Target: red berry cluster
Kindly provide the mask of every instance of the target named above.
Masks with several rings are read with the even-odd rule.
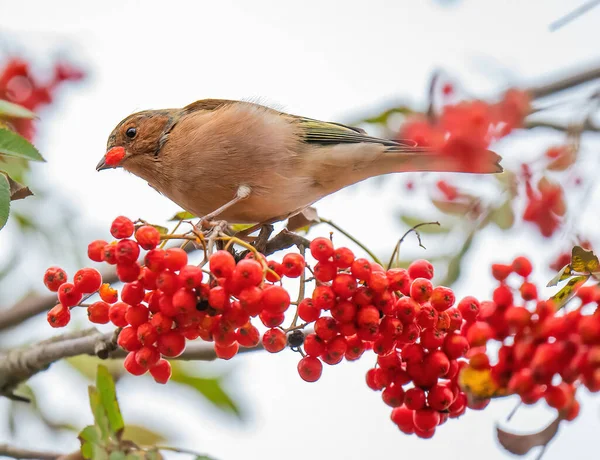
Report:
[[[7,61],[0,73],[0,99],[11,101],[33,111],[44,105],[52,103],[52,94],[60,84],[66,81],[74,81],[81,80],[85,74],[79,69],[66,62],[58,62],[54,68],[54,74],[49,82],[42,83],[32,74],[29,64],[25,61],[18,58],[13,58]],[[35,133],[34,125],[32,120],[19,118],[10,121],[16,131],[31,141]]]
[[[322,363],[337,364],[344,358],[350,361],[358,359],[367,350],[373,350],[377,357],[377,365],[366,374],[367,385],[375,391],[382,391],[382,400],[393,409],[391,418],[403,432],[426,438],[433,436],[436,426],[446,421],[447,417],[459,417],[466,409],[468,400],[457,384],[459,360],[469,350],[467,340],[458,333],[464,323],[462,310],[471,318],[477,311],[478,302],[472,298],[465,298],[455,309],[455,295],[449,288],[432,285],[433,267],[427,260],[417,260],[406,269],[385,270],[379,265],[360,258],[356,259],[348,248],[335,248],[327,238],[317,238],[310,243],[311,254],[318,262],[314,268],[314,275],[318,283],[311,298],[300,302],[298,313],[308,324],[314,322],[315,332],[306,336],[304,347],[307,356],[301,360],[298,367],[301,377],[308,381],[316,381],[321,373]],[[332,316],[322,316],[326,311]]]
[[[356,360],[371,349],[377,357],[377,365],[367,373],[367,386],[382,393],[383,402],[394,408],[391,418],[403,431],[427,438],[433,435],[436,427],[450,417],[459,417],[466,409],[468,400],[457,384],[458,374],[470,345],[460,332],[466,323],[474,323],[480,304],[472,297],[465,298],[454,308],[455,296],[451,289],[432,285],[433,267],[427,260],[417,260],[406,269],[396,268],[385,270],[379,265],[357,257],[346,247],[335,248],[328,238],[315,238],[310,245],[311,256],[317,261],[311,271],[316,285],[311,296],[292,303],[289,292],[281,286],[281,278],[305,278],[307,266],[305,258],[297,253],[287,253],[280,264],[253,251],[238,261],[229,251],[219,250],[209,256],[208,271],[189,264],[186,252],[179,248],[160,249],[161,234],[153,226],[135,223],[124,217],[117,217],[109,230],[116,241],[97,240],[88,245],[88,255],[91,260],[115,265],[118,278],[124,283],[121,292],[102,282],[99,272],[91,268],[79,270],[70,284],[63,269],[51,266],[43,279],[49,290],[58,291],[59,304],[48,313],[48,322],[55,327],[67,325],[71,308],[81,304],[85,296],[98,293],[101,300],[86,306],[90,322],[102,324],[110,322],[121,329],[117,342],[128,353],[124,366],[131,374],[140,375],[149,371],[157,382],[164,383],[170,378],[170,366],[167,360],[183,353],[187,340],[199,339],[214,343],[216,356],[229,360],[243,347],[255,347],[261,342],[267,352],[279,352],[287,346],[303,355],[298,365],[299,376],[312,383],[320,378],[324,363],[330,365]],[[284,329],[285,314],[293,304],[296,314],[290,327]],[[253,321],[256,317],[267,329],[262,336]],[[304,333],[312,325],[314,332]],[[141,250],[146,251],[140,264]]]
[[[530,97],[526,92],[516,89],[510,89],[504,94],[502,99],[496,103],[489,103],[479,100],[463,102],[445,105],[439,117],[433,121],[429,118],[419,117],[407,121],[402,127],[398,135],[399,139],[409,139],[421,146],[430,147],[436,151],[462,159],[466,169],[476,171],[478,162],[485,161],[485,152],[493,141],[509,134],[512,130],[521,126],[525,117],[530,112]]]
[[[534,404],[544,397],[548,405],[560,411],[565,420],[573,420],[579,413],[579,404],[575,398],[575,391],[578,384],[583,384],[592,392],[600,391],[600,312],[597,307],[600,300],[600,290],[595,286],[583,286],[576,292],[580,302],[578,307],[568,312],[557,308],[552,300],[539,300],[536,285],[529,281],[533,266],[526,257],[518,257],[510,265],[492,264],[492,274],[500,283],[493,293],[493,302],[482,302],[477,322],[471,325],[465,332],[472,348],[470,354],[470,366],[479,370],[489,369],[493,380],[498,387],[519,395],[525,404]],[[496,365],[491,365],[485,346],[491,340],[502,341]]]

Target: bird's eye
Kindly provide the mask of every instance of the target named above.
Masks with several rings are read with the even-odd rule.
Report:
[[[126,133],[126,136],[132,139],[136,136],[137,132],[136,128],[132,127],[131,127],[127,129],[125,135]]]

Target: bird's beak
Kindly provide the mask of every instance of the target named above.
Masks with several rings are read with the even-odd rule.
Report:
[[[113,169],[118,167],[122,161],[127,155],[127,153],[123,147],[118,146],[112,148],[107,151],[105,155],[96,166],[96,170],[99,171],[107,169]]]

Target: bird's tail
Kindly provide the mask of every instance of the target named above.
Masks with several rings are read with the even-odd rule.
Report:
[[[412,151],[408,151],[404,148],[399,148],[393,146],[387,148],[383,157],[378,161],[379,165],[389,173],[400,172],[448,172],[471,173],[487,174],[494,173],[500,173],[504,170],[500,164],[502,157],[490,150],[481,149],[475,152],[472,151],[462,155],[455,155],[440,153],[418,149]]]

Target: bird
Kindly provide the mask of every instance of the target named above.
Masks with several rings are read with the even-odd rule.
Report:
[[[203,99],[181,108],[141,111],[127,116],[116,126],[108,138],[106,153],[96,167],[97,171],[119,167],[145,180],[150,186],[188,212],[209,221],[216,219],[238,224],[265,224],[278,222],[298,214],[321,199],[351,185],[372,177],[386,174],[419,171],[501,173],[500,156],[488,149],[481,152],[476,165],[452,156],[433,152],[413,144],[370,136],[363,129],[289,114],[252,102],[218,99]],[[108,154],[120,150],[122,158],[117,163],[107,160]]]

